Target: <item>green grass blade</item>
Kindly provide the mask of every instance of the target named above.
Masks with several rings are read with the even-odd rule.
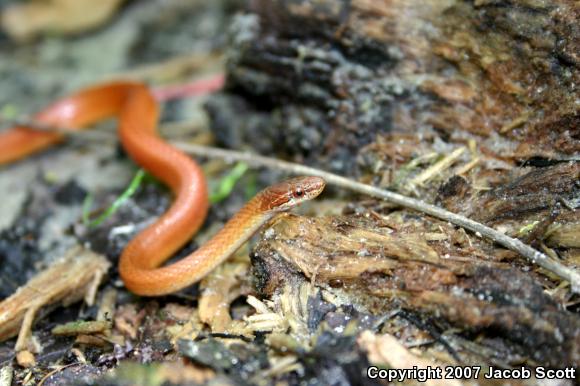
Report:
[[[214,192],[211,193],[209,198],[211,203],[214,204],[222,201],[230,195],[234,187],[238,181],[245,173],[249,167],[246,163],[241,162],[236,164],[232,170],[221,180],[217,188]]]
[[[147,173],[141,168],[133,178],[126,189],[106,210],[94,219],[90,219],[90,210],[93,204],[94,198],[91,194],[87,195],[83,203],[83,208],[82,219],[84,224],[89,227],[97,227],[115,213],[137,190],[140,186]]]

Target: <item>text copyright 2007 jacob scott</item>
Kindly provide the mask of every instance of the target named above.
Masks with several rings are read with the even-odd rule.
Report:
[[[481,366],[458,366],[436,367],[429,366],[420,368],[416,366],[409,369],[381,369],[375,366],[370,366],[366,372],[367,376],[372,379],[384,379],[390,382],[396,381],[401,382],[408,380],[415,380],[420,382],[424,382],[431,379],[478,379],[482,370]],[[550,369],[540,366],[532,369],[521,367],[510,369],[505,369],[492,367],[486,368],[482,375],[484,379],[529,379],[533,376],[537,379],[576,379],[576,368],[572,367],[568,367],[563,369]]]

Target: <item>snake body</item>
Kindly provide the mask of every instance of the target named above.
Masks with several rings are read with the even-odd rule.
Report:
[[[318,196],[325,186],[324,180],[318,177],[298,177],[271,186],[260,192],[235,214],[216,235],[191,254],[176,262],[166,266],[160,266],[191,238],[203,224],[208,210],[208,199],[207,186],[201,169],[192,159],[160,138],[156,131],[159,107],[149,88],[142,84],[133,82],[116,82],[89,88],[54,103],[34,116],[36,123],[70,129],[79,129],[109,117],[119,117],[119,137],[123,147],[135,162],[170,187],[176,198],[167,212],[131,240],[123,251],[119,263],[119,272],[127,288],[134,293],[145,296],[155,296],[171,293],[191,285],[202,278],[232,254],[262,226],[278,212],[288,210],[304,201]],[[14,127],[0,134],[0,164],[10,163],[47,148],[65,139],[61,133],[36,130],[24,127]]]

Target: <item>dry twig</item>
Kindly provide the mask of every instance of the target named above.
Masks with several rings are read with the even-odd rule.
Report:
[[[433,205],[403,195],[351,180],[347,178],[315,168],[248,153],[235,151],[180,142],[172,142],[173,145],[190,154],[204,157],[221,158],[231,162],[245,162],[254,167],[267,167],[288,172],[292,174],[299,174],[323,177],[328,183],[360,193],[383,199],[403,207],[419,211],[475,232],[477,236],[485,237],[509,249],[522,255],[532,263],[541,267],[570,282],[573,293],[580,293],[580,274],[575,270],[565,266],[517,239],[512,238],[498,231],[483,224]]]
[[[503,246],[508,249],[520,254],[533,264],[536,264],[570,283],[572,292],[580,294],[580,274],[575,269],[569,268],[517,239],[508,236],[483,224],[460,215],[410,197],[358,182],[335,174],[311,167],[249,153],[198,145],[179,141],[172,141],[173,145],[190,154],[203,157],[224,159],[229,162],[244,162],[255,167],[266,167],[283,171],[296,175],[309,175],[322,177],[330,184],[381,199],[411,209],[421,212],[470,230],[480,237],[484,237]],[[64,135],[76,137],[84,134],[63,128],[47,128],[42,125],[36,125],[32,121],[25,125],[37,129],[55,131]]]

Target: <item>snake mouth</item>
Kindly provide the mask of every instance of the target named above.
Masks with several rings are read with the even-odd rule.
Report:
[[[324,189],[326,185],[326,181],[321,177],[313,176],[307,177],[309,179],[308,182],[309,186],[310,184],[311,194],[312,196],[309,198],[314,198],[321,194]]]

